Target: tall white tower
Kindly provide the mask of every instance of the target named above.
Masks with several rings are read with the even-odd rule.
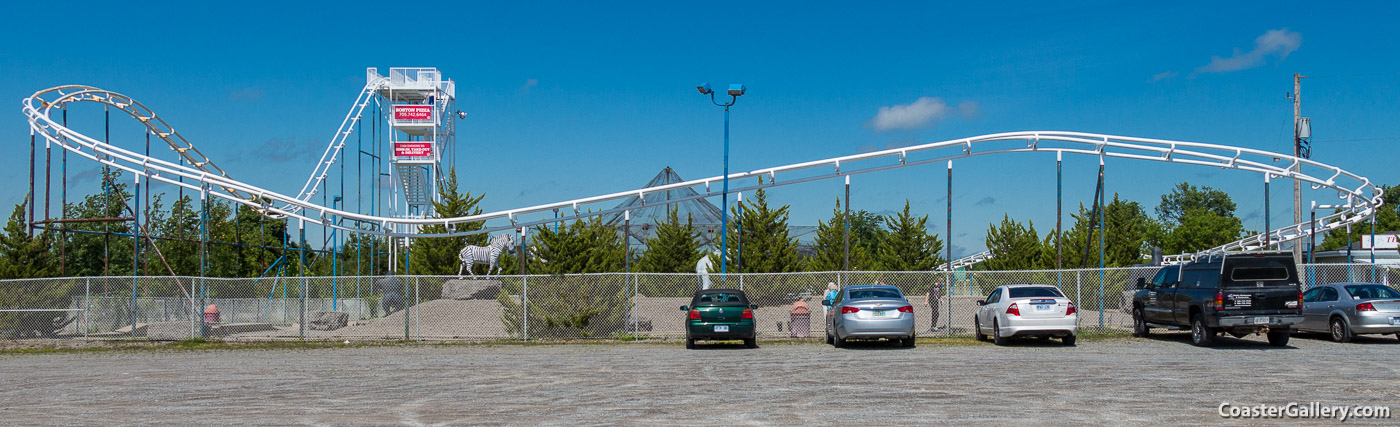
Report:
[[[380,85],[377,93],[387,110],[389,153],[379,153],[390,157],[390,174],[393,183],[391,197],[391,214],[400,217],[424,218],[432,215],[432,202],[437,200],[437,189],[445,177],[442,160],[455,154],[455,82],[444,78],[437,68],[390,68],[387,83]],[[369,68],[366,75],[369,82],[384,79],[375,68]],[[404,229],[398,232],[414,232],[418,230]]]

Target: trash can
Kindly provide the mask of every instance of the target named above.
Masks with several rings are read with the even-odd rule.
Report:
[[[215,323],[219,322],[220,318],[220,311],[216,305],[210,304],[203,310],[204,321],[208,323]]]
[[[789,328],[791,337],[796,338],[807,338],[810,333],[810,310],[807,303],[803,301],[796,301],[790,311],[790,319]]]

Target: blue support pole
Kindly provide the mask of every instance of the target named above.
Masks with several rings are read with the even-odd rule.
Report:
[[[726,273],[727,245],[727,205],[729,162],[729,107],[727,104],[724,108],[724,158],[723,187],[721,213],[722,217],[721,242],[721,283],[724,283]]]

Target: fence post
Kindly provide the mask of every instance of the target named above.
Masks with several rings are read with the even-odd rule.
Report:
[[[85,278],[85,288],[83,310],[82,326],[84,338],[84,343],[88,343],[88,332],[90,328],[89,312],[91,295],[90,292],[90,278]]]
[[[528,323],[529,319],[528,312],[528,276],[522,276],[522,329],[523,327],[522,336],[524,341],[528,341],[529,337],[528,332]]]
[[[955,293],[955,285],[954,283],[955,277],[951,268],[951,264],[949,264],[949,268],[946,279],[944,282],[944,293],[943,297],[946,301],[947,311],[943,316],[947,325],[945,328],[945,337],[951,337],[951,328],[953,315],[952,310],[953,297]]]
[[[1076,269],[1076,299],[1082,303],[1082,271]],[[1076,318],[1078,323],[1079,316],[1077,316]]]
[[[1104,309],[1105,299],[1105,271],[1101,266],[1099,277],[1099,299],[1098,303],[1099,307],[1098,326],[1101,333],[1104,329],[1104,319],[1105,313]]]
[[[414,320],[414,335],[417,339],[421,339],[421,310],[413,310]],[[421,303],[421,277],[415,277],[414,296],[414,307]]]
[[[410,335],[411,305],[408,305],[409,302],[410,290],[407,283],[407,277],[405,276],[402,280],[401,287],[403,295],[403,302],[405,306],[403,310],[402,309],[405,318],[404,323],[404,340],[406,341],[410,339]]]

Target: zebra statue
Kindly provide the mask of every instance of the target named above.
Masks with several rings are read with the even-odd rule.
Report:
[[[468,245],[459,252],[460,264],[458,277],[462,279],[462,273],[464,269],[475,278],[475,274],[470,269],[475,264],[489,264],[487,276],[490,276],[492,269],[496,269],[498,274],[500,268],[497,262],[502,252],[513,252],[514,246],[514,233],[504,233],[493,237],[486,247],[472,245]]]

